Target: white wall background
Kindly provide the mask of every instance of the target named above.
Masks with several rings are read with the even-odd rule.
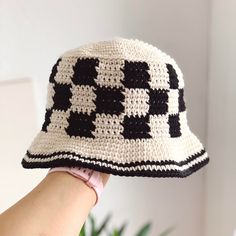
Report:
[[[29,82],[15,90],[21,93],[14,97],[6,92],[0,99],[6,99],[7,95],[13,99],[12,104],[17,104],[22,93],[26,92],[28,104],[22,107],[21,119],[15,119],[14,130],[10,125],[0,129],[0,140],[1,158],[7,165],[0,166],[0,199],[0,212],[7,208],[35,186],[47,172],[42,170],[24,170],[19,166],[24,151],[41,125],[43,118],[47,84],[50,71],[58,56],[66,50],[91,41],[101,40],[119,36],[131,38],[138,38],[153,44],[173,56],[184,72],[186,89],[186,101],[188,108],[188,120],[192,129],[202,141],[206,143],[207,104],[208,66],[208,40],[210,9],[208,0],[180,0],[176,1],[166,0],[121,0],[117,1],[105,0],[96,1],[64,0],[35,1],[25,0],[0,0],[0,79],[7,80],[22,77],[32,77],[35,85],[36,103],[32,100],[34,96],[31,92]],[[232,181],[224,184],[229,177],[226,170],[229,169],[232,160],[229,158],[225,165],[224,177],[221,181],[221,196],[214,180],[218,177],[217,172],[220,166],[223,150],[216,150],[215,146],[223,142],[225,150],[230,143],[225,142],[230,137],[225,132],[219,141],[215,128],[225,122],[229,122],[232,116],[226,117],[222,120],[217,115],[220,110],[217,105],[221,104],[223,110],[230,112],[230,107],[222,105],[234,98],[233,89],[228,93],[226,88],[222,92],[226,97],[221,100],[218,92],[223,82],[222,77],[228,76],[226,81],[229,86],[233,85],[233,74],[229,74],[229,70],[233,71],[235,56],[232,52],[235,36],[232,32],[235,26],[231,21],[236,19],[233,13],[233,0],[212,0],[213,10],[211,17],[213,42],[210,55],[210,89],[209,106],[213,106],[208,115],[209,147],[211,156],[219,155],[209,172],[206,183],[203,170],[183,180],[164,179],[112,177],[104,192],[103,198],[93,211],[100,222],[109,211],[113,213],[112,225],[119,226],[125,221],[129,222],[126,235],[131,235],[140,225],[149,220],[153,222],[153,230],[151,235],[155,235],[159,232],[172,225],[177,226],[172,236],[202,236],[206,227],[206,236],[232,235],[233,221],[227,224],[227,214],[233,215],[229,203],[228,193],[232,194],[231,189]],[[11,143],[11,152],[7,152],[1,145],[12,141],[10,137],[8,141],[4,138],[13,131],[15,141]],[[233,38],[227,41],[227,56],[221,57],[224,51],[225,38],[224,33]],[[11,116],[18,113],[13,110],[6,112],[5,124],[7,124],[7,115]],[[25,133],[21,130],[29,130],[29,121],[33,124],[32,132]],[[11,167],[15,174],[9,177],[7,170]],[[230,176],[235,178],[232,166]],[[205,193],[207,193],[207,204],[205,208]],[[228,153],[227,157],[234,157],[233,153]],[[220,229],[228,234],[219,234]],[[221,62],[225,67],[221,72]],[[220,214],[222,219],[218,218],[215,213]],[[213,88],[217,79],[217,88]],[[37,104],[37,113],[33,110]],[[215,222],[219,223],[214,229]],[[229,23],[232,28],[227,28]],[[219,71],[214,71],[217,66]],[[226,130],[222,128],[221,133]]]
[[[0,159],[1,163],[0,170],[0,212],[14,203],[27,192],[34,187],[35,183],[40,181],[44,175],[44,171],[38,171],[34,172],[30,170],[28,173],[21,167],[20,162],[21,157],[24,155],[26,146],[28,146],[30,140],[37,131],[35,101],[33,91],[33,83],[28,79],[21,79],[17,80],[13,80],[9,82],[0,82],[0,108],[1,112],[0,119],[0,146],[1,154]]]
[[[208,169],[206,181],[207,181],[206,196],[206,231],[205,236],[213,235],[215,236],[236,235],[236,156],[235,152],[236,138],[236,79],[235,75],[236,63],[236,1],[232,0],[220,1],[222,0],[212,0],[211,29],[211,45],[209,57],[209,89],[208,112],[208,148],[212,158],[211,164]]]

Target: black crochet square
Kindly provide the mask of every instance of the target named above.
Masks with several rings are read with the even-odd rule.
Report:
[[[180,125],[179,118],[179,114],[170,114],[169,117],[168,121],[169,127],[169,132],[171,137],[177,137],[181,136]]]
[[[125,97],[123,93],[121,92],[122,90],[122,88],[110,87],[104,87],[106,86],[101,87],[97,86],[94,92],[97,96],[96,97],[95,103],[96,107],[96,111],[97,113],[114,114],[118,115],[124,112],[124,105],[121,103],[123,102]]]
[[[57,68],[61,60],[61,58],[59,58],[56,63],[53,67],[49,78],[49,82],[54,83],[55,81],[55,77],[58,71],[58,69]]]
[[[157,115],[162,114],[166,114],[168,111],[168,103],[167,105],[168,99],[168,90],[164,89],[149,89],[148,93],[149,95],[149,113],[153,115],[155,114]]]
[[[138,139],[145,138],[143,139],[151,138],[151,135],[149,134],[150,130],[150,126],[148,125],[149,121],[149,115],[143,116],[126,116],[125,114],[124,119],[122,124],[124,128],[124,129],[122,133],[125,139]]]
[[[120,69],[123,71],[124,75],[124,80],[122,81],[123,85],[127,88],[148,88],[150,87],[149,83],[150,79],[150,74],[148,73],[149,67],[147,63],[145,62],[135,62],[125,61],[125,63],[124,68]]]
[[[75,65],[74,67],[73,65],[74,74],[72,80],[75,85],[95,85],[95,80],[98,74],[96,68],[99,64],[99,60],[98,59],[90,58],[87,58],[83,59],[78,59]]]
[[[169,78],[169,84],[171,89],[178,89],[179,85],[178,76],[175,70],[171,64],[166,64],[167,70],[168,70]]]
[[[95,124],[94,126],[93,121],[95,121],[95,113],[92,112],[90,115],[86,113],[82,113],[74,112],[71,111],[68,120],[69,125],[68,126],[65,130],[69,136],[73,136],[78,137],[76,136],[85,137],[89,137],[94,138],[94,136],[91,132],[95,130]]]
[[[50,109],[46,109],[45,118],[42,128],[42,131],[47,132],[47,128],[51,121],[50,122],[50,118],[52,114],[52,110]]]
[[[178,100],[179,106],[179,112],[182,112],[186,110],[186,108],[184,98],[184,90],[183,89],[179,89],[179,96]]]
[[[65,111],[69,108],[70,108],[71,104],[70,99],[72,96],[71,89],[70,91],[71,85],[61,84],[59,84],[55,83],[54,86],[55,96],[54,94],[53,99],[54,103],[52,108],[56,110],[60,110]]]

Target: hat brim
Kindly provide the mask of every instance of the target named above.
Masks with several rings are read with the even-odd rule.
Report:
[[[115,139],[110,141],[99,139],[89,139],[78,137],[69,137],[66,135],[58,133],[49,133],[40,131],[27,151],[21,163],[24,168],[49,168],[63,166],[80,166],[115,175],[126,176],[159,177],[185,177],[190,175],[206,165],[209,161],[208,154],[198,138],[189,130],[180,137],[172,138],[163,137],[156,139],[139,139],[135,140]]]

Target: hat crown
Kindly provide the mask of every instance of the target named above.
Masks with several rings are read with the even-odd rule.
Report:
[[[137,39],[129,39],[118,37],[111,40],[103,41],[93,43],[89,43],[68,51],[63,54],[62,57],[94,57],[114,59],[123,59],[135,61],[156,61],[154,62],[163,61],[172,61],[177,68],[177,65],[173,59],[168,55],[156,47],[152,45]]]
[[[187,124],[183,91],[184,85],[182,75],[174,60],[153,46],[138,40],[133,40],[118,38],[114,40],[89,44],[67,52],[62,55],[52,69],[48,91],[48,96],[47,111],[43,127],[43,131],[62,132],[72,137],[96,138],[141,139],[164,137],[177,137],[181,136],[181,130],[187,129]],[[63,125],[59,122],[63,121]]]

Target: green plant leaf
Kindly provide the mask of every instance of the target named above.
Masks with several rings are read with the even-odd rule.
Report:
[[[83,225],[81,230],[79,236],[85,236],[85,222],[84,225]]]
[[[112,234],[112,236],[120,236],[119,231],[116,229],[115,228]]]
[[[136,235],[137,236],[144,236],[148,235],[149,232],[151,227],[151,223],[146,223],[138,232]]]
[[[122,223],[124,224],[120,227],[119,231],[118,231],[120,236],[122,235],[127,225],[127,223]]]
[[[159,236],[166,236],[170,234],[174,229],[176,227],[171,227],[169,228],[160,234]]]
[[[91,236],[97,236],[96,228],[95,225],[95,221],[94,217],[90,214],[88,217],[90,221],[91,227]]]
[[[106,227],[111,218],[111,214],[107,215],[107,216],[97,231],[97,235],[100,235]]]

